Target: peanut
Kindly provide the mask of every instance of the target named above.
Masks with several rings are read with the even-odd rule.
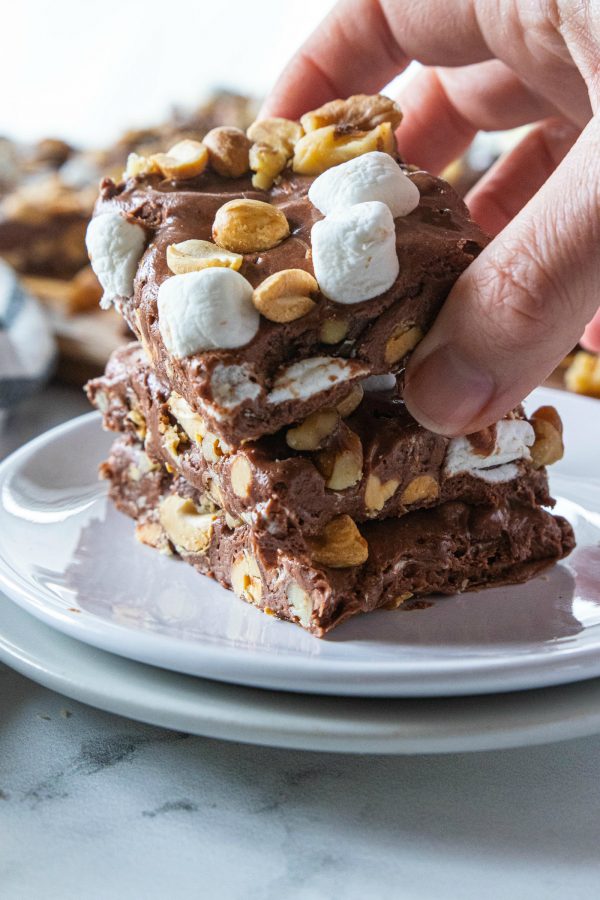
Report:
[[[307,627],[310,623],[313,607],[313,603],[309,594],[295,581],[291,581],[286,588],[286,595],[292,610],[302,626]]]
[[[379,512],[393,495],[398,487],[399,481],[394,478],[382,483],[377,475],[370,474],[367,479],[364,498],[368,514]]]
[[[239,270],[243,261],[243,256],[221,248],[212,242],[201,240],[191,239],[175,244],[169,245],[166,252],[167,264],[173,274],[184,274],[210,267],[229,267],[235,270]]]
[[[249,126],[246,133],[248,138],[254,143],[260,143],[283,148],[290,156],[294,146],[303,134],[303,128],[298,122],[280,117],[275,117],[256,121]]]
[[[206,432],[206,424],[200,415],[194,412],[185,399],[175,392],[172,392],[167,402],[167,407],[172,415],[189,438],[197,443],[201,443],[203,437]]]
[[[256,143],[251,146],[249,157],[250,167],[254,173],[252,180],[253,187],[262,190],[268,190],[287,164],[290,157],[283,148],[271,146],[265,143]]]
[[[283,241],[289,234],[289,225],[285,216],[280,209],[262,201],[242,198],[229,201],[219,208],[214,219],[212,234],[217,245],[235,253],[251,253],[270,249]]]
[[[213,129],[207,133],[203,139],[203,143],[208,149],[210,165],[222,177],[237,178],[245,174],[249,168],[249,158],[250,142],[242,130],[229,126],[222,126]]]
[[[209,546],[212,538],[213,526],[216,516],[211,513],[200,513],[191,499],[173,494],[161,501],[159,508],[159,518],[161,526],[175,547],[180,550],[196,553],[205,551]]]
[[[562,458],[564,454],[564,447],[562,435],[562,422],[555,408],[551,406],[542,406],[529,417],[535,433],[535,441],[530,451],[534,467],[539,468],[552,464]]]
[[[362,401],[364,396],[364,390],[361,384],[357,382],[353,385],[349,394],[337,404],[336,408],[342,418],[345,418],[351,415],[358,407]]]
[[[257,561],[248,551],[244,550],[242,554],[234,560],[230,572],[230,578],[233,591],[241,598],[253,603],[259,602],[262,596],[262,580],[260,570]]]
[[[233,462],[231,466],[230,475],[231,485],[234,493],[241,498],[248,498],[252,483],[252,470],[250,464],[245,456],[238,456]]]
[[[319,449],[323,444],[333,433],[337,427],[340,419],[338,411],[334,409],[320,409],[311,414],[300,424],[288,430],[286,434],[286,442],[292,449],[300,451],[313,451]]]
[[[384,355],[385,361],[389,366],[399,361],[420,342],[424,335],[421,329],[417,326],[398,325],[393,330],[391,335],[386,344]]]
[[[324,321],[321,326],[319,337],[321,342],[329,345],[341,342],[347,335],[349,328],[349,323],[347,319],[340,317],[332,317]]]
[[[313,561],[332,568],[346,568],[363,564],[368,558],[368,544],[359,531],[354,521],[350,516],[343,514],[332,519],[326,526],[318,537],[307,539]]]
[[[149,158],[156,165],[165,178],[183,180],[195,177],[203,172],[206,167],[209,158],[208,149],[200,142],[189,139],[184,139],[169,149],[166,154],[162,153],[154,154]]]
[[[253,292],[253,304],[263,316],[273,322],[282,323],[293,321],[305,315],[315,307],[315,303],[309,295],[318,291],[318,285],[314,277],[303,269],[287,269],[275,273],[264,280]]]
[[[318,469],[325,478],[327,488],[338,491],[347,489],[362,479],[363,455],[362,444],[359,436],[344,425],[344,430],[340,436],[339,446],[322,450],[317,453],[314,462]]]
[[[414,477],[404,490],[401,496],[401,502],[406,505],[422,501],[434,500],[439,494],[439,485],[436,479],[428,475]]]

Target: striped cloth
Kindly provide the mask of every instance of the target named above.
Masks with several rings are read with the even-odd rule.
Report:
[[[51,373],[56,358],[56,348],[47,320],[37,301],[25,293],[13,271],[9,266],[0,261],[0,419],[9,408],[22,401],[41,388]]]

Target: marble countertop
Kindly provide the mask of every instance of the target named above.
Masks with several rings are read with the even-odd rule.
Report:
[[[600,737],[519,750],[439,756],[379,757],[295,752],[202,739],[134,722],[67,700],[0,665],[0,896],[5,900],[89,900],[186,897],[221,900],[295,900],[397,898],[404,900],[504,900],[508,898],[588,900],[598,895],[600,832]],[[52,387],[14,413],[0,439],[0,457],[51,425],[87,410],[86,400],[70,388]]]

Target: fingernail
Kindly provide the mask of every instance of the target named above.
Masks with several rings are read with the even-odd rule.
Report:
[[[431,430],[439,433],[451,435],[465,432],[493,397],[495,386],[492,376],[459,355],[455,349],[447,345],[441,345],[422,360],[407,368],[404,396],[408,409],[417,420]]]

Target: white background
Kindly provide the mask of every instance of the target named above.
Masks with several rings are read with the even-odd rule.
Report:
[[[214,87],[227,87],[253,95],[264,95],[295,48],[306,38],[333,4],[332,0],[211,0],[91,0],[3,0],[0,63],[0,134],[27,140],[50,135],[89,145],[105,145],[127,128],[160,121],[172,105],[193,106]]]

